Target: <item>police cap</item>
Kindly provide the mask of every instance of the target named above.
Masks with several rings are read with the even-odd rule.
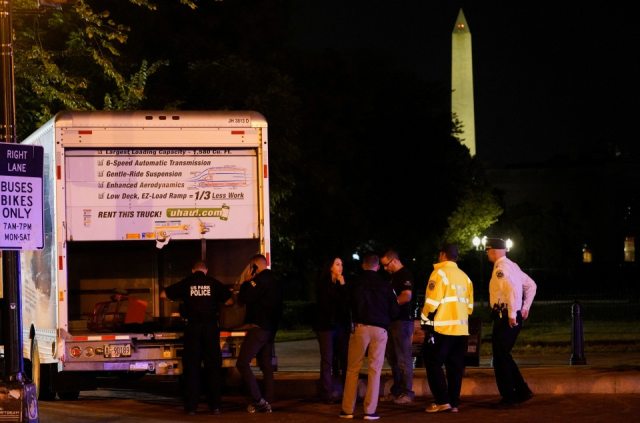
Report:
[[[506,241],[503,240],[499,238],[488,238],[486,239],[485,248],[486,250],[493,249],[506,249]]]

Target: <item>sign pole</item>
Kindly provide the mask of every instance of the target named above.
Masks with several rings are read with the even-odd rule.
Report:
[[[0,384],[0,415],[3,421],[39,422],[35,383],[26,380],[24,373],[24,364],[22,352],[22,317],[20,287],[20,251],[4,251],[2,254],[3,307],[2,314],[2,324],[5,359],[4,382]],[[12,5],[10,0],[0,0],[0,37],[2,82],[1,86],[2,96],[2,131],[0,131],[0,141],[7,143],[16,143],[15,97],[13,51]]]

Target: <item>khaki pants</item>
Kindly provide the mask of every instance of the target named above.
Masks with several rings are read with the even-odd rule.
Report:
[[[365,325],[361,325],[355,327],[355,332],[351,336],[349,342],[347,375],[345,385],[342,406],[342,412],[349,414],[353,414],[355,408],[357,397],[357,385],[360,371],[364,361],[365,353],[368,347],[367,361],[368,367],[368,377],[367,392],[364,401],[364,410],[365,414],[371,414],[375,413],[377,407],[379,392],[380,376],[384,361],[384,357],[387,340],[387,330],[378,327]]]

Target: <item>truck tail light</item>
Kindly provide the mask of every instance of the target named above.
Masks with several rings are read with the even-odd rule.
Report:
[[[69,353],[71,357],[76,358],[80,356],[82,352],[82,349],[78,346],[74,346],[69,349]]]

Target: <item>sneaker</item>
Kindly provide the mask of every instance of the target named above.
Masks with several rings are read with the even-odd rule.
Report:
[[[346,413],[342,411],[341,411],[339,415],[340,418],[349,419],[353,419],[354,417],[354,415],[352,414]]]
[[[380,418],[380,416],[378,414],[374,413],[370,414],[364,414],[364,420],[376,420]]]
[[[445,411],[449,410],[452,408],[449,403],[445,404],[438,404],[432,403],[424,410],[429,413],[433,413]]]
[[[247,407],[247,411],[250,413],[254,413],[263,412],[268,413],[272,412],[272,410],[270,404],[263,398],[261,398],[260,401],[256,402],[255,401]]]
[[[450,410],[450,412],[454,413],[458,413],[459,412],[458,407],[452,407]]]
[[[396,395],[391,392],[389,392],[389,393],[381,398],[381,401],[385,401],[394,402],[399,398]]]
[[[396,404],[407,404],[412,402],[413,401],[411,397],[405,394],[402,394],[396,399],[392,401]]]

